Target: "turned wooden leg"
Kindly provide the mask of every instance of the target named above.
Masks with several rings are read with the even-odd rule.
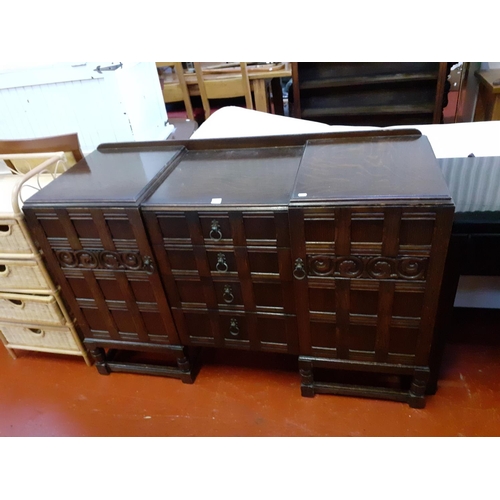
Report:
[[[188,384],[192,384],[194,381],[191,371],[191,368],[189,360],[186,356],[181,356],[176,359],[179,370],[184,373],[181,373],[180,378],[182,382]]]
[[[312,367],[312,363],[308,361],[299,361],[299,373],[301,377],[301,395],[304,397],[308,397],[312,398],[315,394],[313,383],[314,381]]]
[[[90,350],[90,353],[95,363],[95,365],[99,373],[103,375],[110,375],[110,370],[107,365],[105,352],[103,348],[96,347],[96,348]]]
[[[415,369],[412,383],[410,388],[409,397],[408,403],[410,407],[415,408],[425,408],[425,395],[427,384],[430,374],[429,369],[422,368],[420,369]]]

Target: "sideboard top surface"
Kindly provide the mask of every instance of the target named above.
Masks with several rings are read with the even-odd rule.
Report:
[[[289,146],[287,147],[210,150],[202,151],[187,151],[176,167],[149,198],[141,205],[145,208],[168,205],[191,206],[263,206],[288,206],[293,186],[304,148],[300,146]]]
[[[283,137],[275,143],[269,138],[262,139],[262,144],[245,141],[186,141],[106,145],[91,154],[26,201],[25,206],[61,205],[78,207],[87,206],[141,206],[148,211],[161,207],[201,207],[262,206],[285,207],[290,205],[341,204],[384,202],[419,204],[427,200],[442,203],[452,203],[449,191],[427,138],[409,131],[397,131],[389,134],[342,134],[337,137],[297,136]]]
[[[143,198],[162,176],[167,166],[171,164],[182,151],[183,147],[173,147],[160,150],[139,150],[135,151],[118,149],[104,152],[94,151],[62,175],[57,178],[47,186],[27,200],[26,205],[62,204],[75,206],[120,204],[133,205],[139,203]]]
[[[406,137],[376,138],[365,139],[315,140],[307,143],[291,198],[291,202],[310,203],[326,201],[332,202],[339,201],[402,200],[409,202],[429,199],[450,201],[449,191],[427,138],[423,136],[410,138]]]

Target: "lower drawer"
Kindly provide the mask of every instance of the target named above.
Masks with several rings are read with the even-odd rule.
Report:
[[[58,327],[50,326],[46,327],[38,326],[39,327],[32,326],[0,324],[0,330],[9,345],[18,346],[46,348],[79,351],[79,348],[75,340],[71,331],[68,327]]]
[[[8,293],[0,292],[0,319],[19,322],[27,324],[31,323],[38,324],[50,324],[61,325],[65,323],[65,319],[60,309],[54,296],[46,296],[15,293]]]
[[[294,354],[298,354],[298,340],[296,319],[295,315],[290,315],[263,313],[246,313],[238,311],[208,310],[184,310],[173,308],[173,313],[182,341],[187,345],[202,345],[232,348],[239,348],[262,351],[283,352]]]
[[[11,290],[45,290],[49,292],[50,288],[39,264],[36,260],[8,260],[0,258],[0,290],[4,291]]]

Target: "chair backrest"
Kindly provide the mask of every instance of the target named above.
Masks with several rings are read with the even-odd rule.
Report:
[[[183,67],[181,62],[156,62],[156,68],[172,68],[173,72],[170,74],[160,74],[160,80],[162,87],[162,91],[165,103],[184,102],[187,116],[190,120],[194,121],[194,114],[188,88],[185,80]]]
[[[200,62],[194,62],[194,66],[205,116],[206,120],[210,115],[210,110],[209,99],[220,99],[238,97],[244,96],[247,109],[254,109],[252,101],[251,91],[246,62],[240,62],[240,72],[231,74],[221,75],[208,74],[208,72],[203,72]]]
[[[77,133],[33,139],[7,140],[0,140],[0,154],[4,155],[9,154],[17,154],[21,155],[25,154],[44,153],[64,152],[66,169],[72,166],[83,158],[83,157]],[[5,159],[4,162],[13,172],[21,173],[25,173],[41,163],[39,158],[18,160],[12,159]]]

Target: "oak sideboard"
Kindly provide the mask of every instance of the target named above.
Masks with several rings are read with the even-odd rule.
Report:
[[[104,144],[25,203],[24,210],[30,228],[76,322],[77,328],[100,373],[119,371],[174,376],[189,384],[194,380],[192,353],[201,348],[224,348],[283,353],[297,357],[303,396],[325,393],[382,398],[406,402],[413,407],[424,407],[440,287],[455,208],[428,140],[414,129],[377,132],[338,133],[233,139]],[[148,362],[148,354],[163,361]]]

